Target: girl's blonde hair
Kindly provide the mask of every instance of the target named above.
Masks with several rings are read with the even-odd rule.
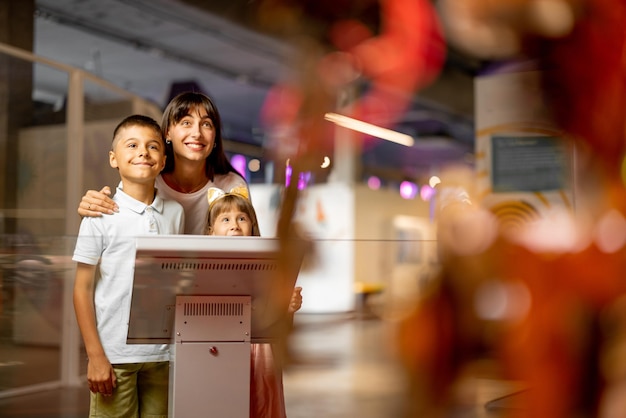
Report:
[[[218,216],[223,213],[230,210],[235,209],[244,213],[250,218],[252,225],[251,236],[260,236],[256,213],[251,201],[239,194],[233,193],[227,193],[222,195],[210,203],[207,215],[205,230],[206,235],[210,234],[214,223]]]

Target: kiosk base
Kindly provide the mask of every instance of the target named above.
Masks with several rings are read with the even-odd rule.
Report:
[[[200,416],[228,418],[248,418],[250,413],[250,352],[251,296],[177,296],[176,301],[174,358],[170,376],[170,391],[169,416],[177,418]]]

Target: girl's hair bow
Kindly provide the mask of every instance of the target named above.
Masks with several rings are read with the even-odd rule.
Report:
[[[248,188],[244,185],[233,187],[229,192],[225,192],[224,190],[214,187],[209,188],[207,192],[207,198],[209,205],[210,209],[216,201],[222,197],[231,194],[237,195],[242,197],[249,201],[250,201]]]

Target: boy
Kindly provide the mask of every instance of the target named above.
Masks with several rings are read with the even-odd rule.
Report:
[[[111,167],[118,169],[121,179],[114,198],[119,207],[119,212],[101,217],[86,218],[82,220],[73,258],[77,263],[74,297],[75,312],[88,356],[87,376],[90,392],[90,416],[107,417],[138,416],[167,417],[168,409],[167,405],[169,366],[168,345],[126,344],[134,269],[135,237],[141,235],[182,233],[184,228],[183,207],[175,201],[161,199],[154,186],[155,180],[165,165],[165,141],[159,126],[153,119],[138,114],[126,118],[115,127],[109,159]],[[96,269],[99,262],[99,277],[96,281]]]

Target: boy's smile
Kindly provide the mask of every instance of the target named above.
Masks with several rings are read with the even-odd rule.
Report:
[[[142,182],[148,180],[152,181],[156,178],[163,168],[165,164],[165,147],[162,140],[153,129],[147,127],[137,126],[131,126],[121,130],[113,145],[113,149],[110,153],[110,163],[113,168],[118,168],[121,177],[131,179]]]

